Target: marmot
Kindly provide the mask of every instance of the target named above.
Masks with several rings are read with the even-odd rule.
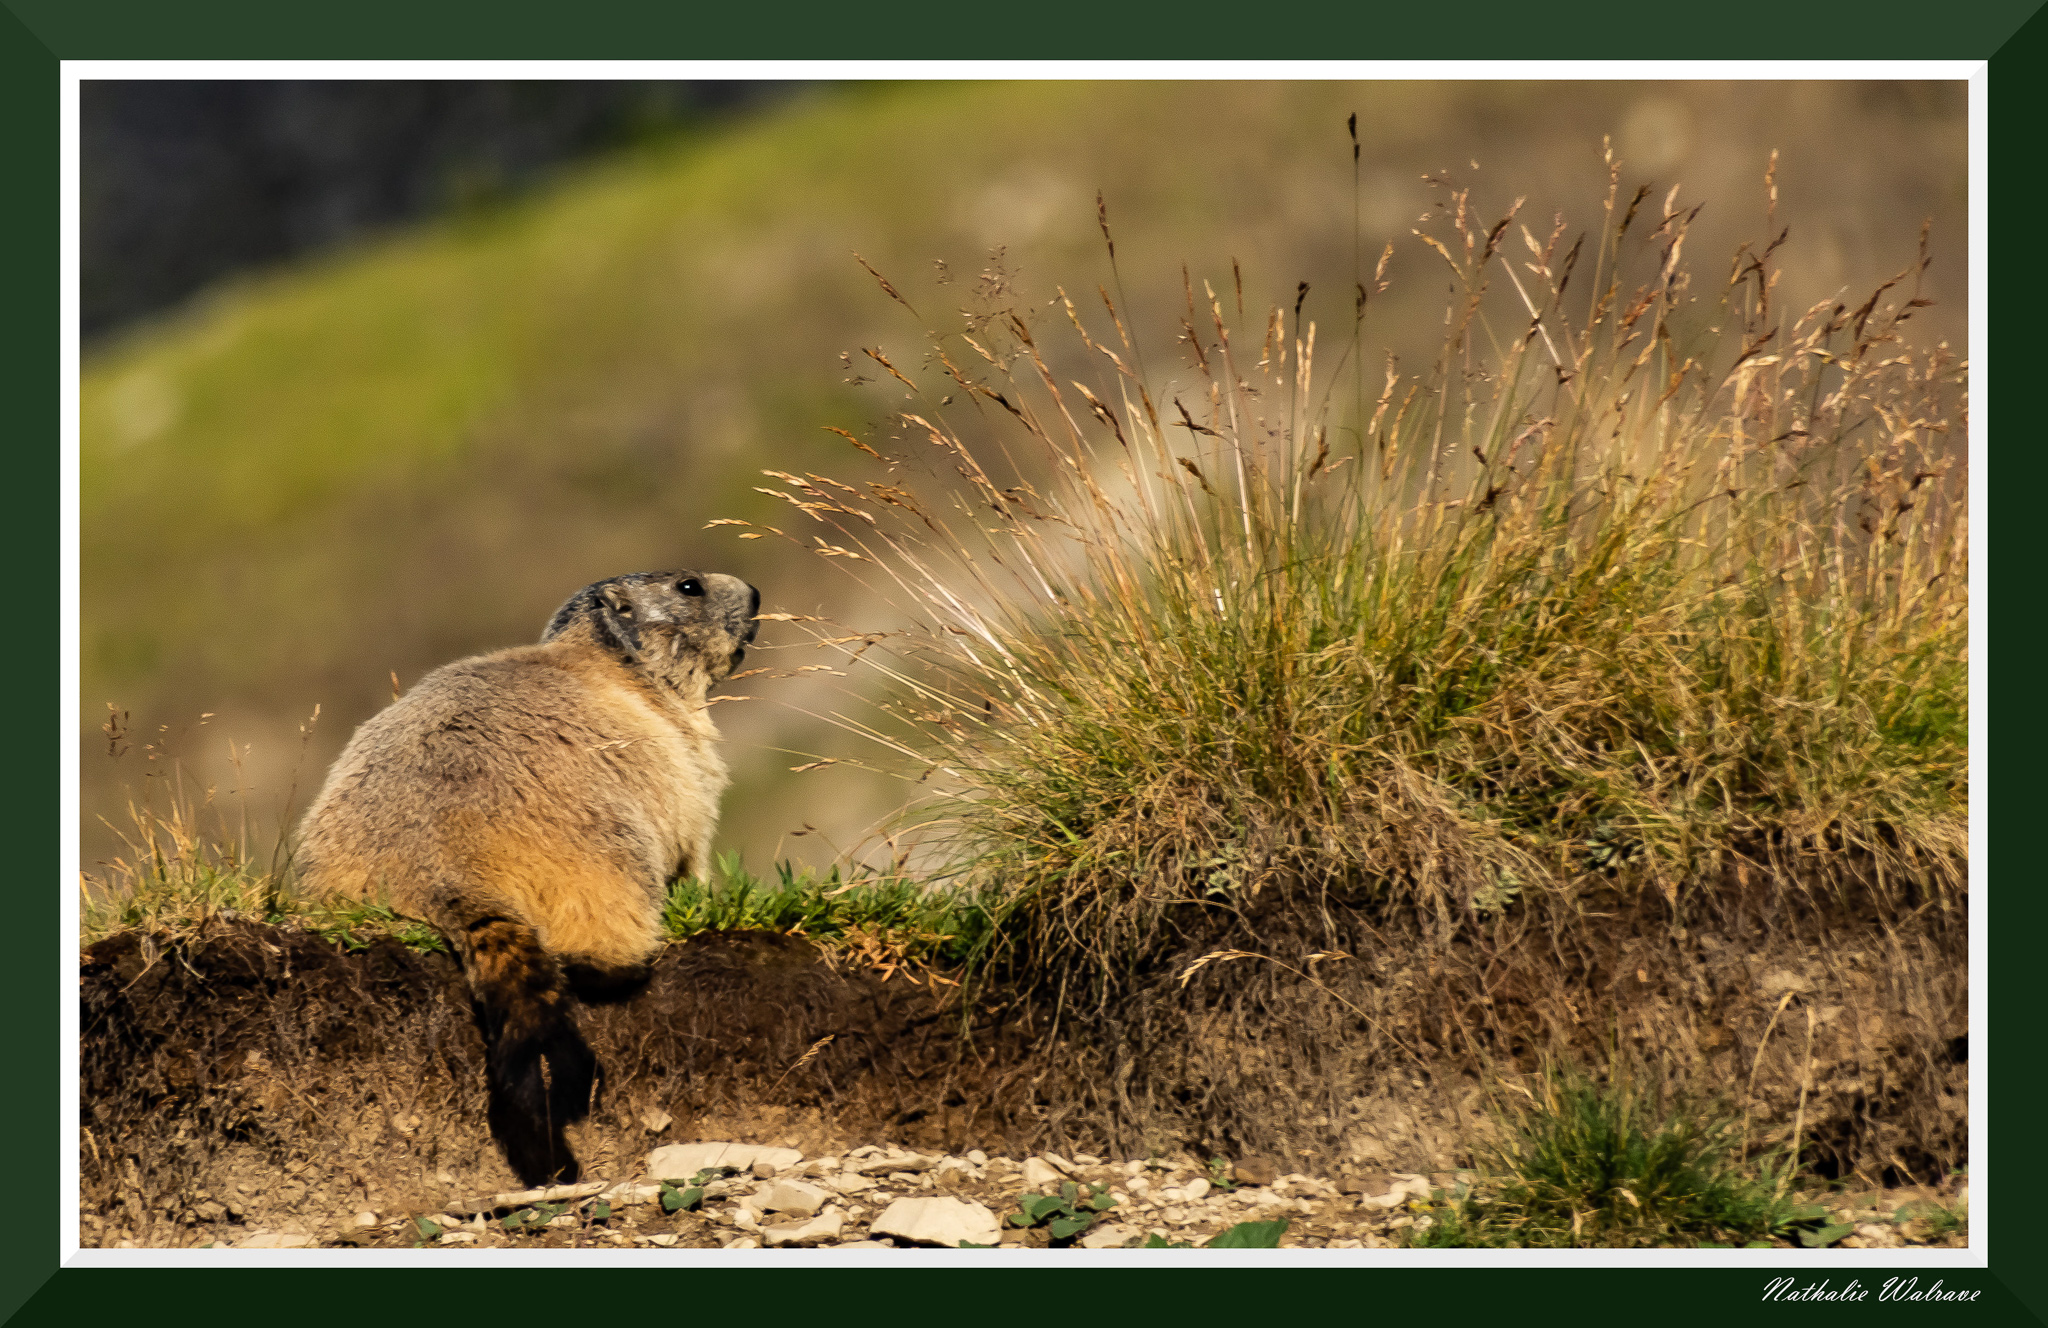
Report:
[[[662,941],[661,917],[667,883],[681,875],[706,876],[720,794],[729,780],[707,710],[707,689],[736,670],[756,631],[759,591],[730,575],[677,571],[619,576],[581,589],[552,617],[539,644],[502,650],[438,668],[356,731],[302,822],[296,861],[301,881],[312,891],[381,900],[438,928],[462,964],[486,1041],[490,1126],[525,1184],[577,1177],[561,1127],[587,1114],[599,1070],[573,1016],[570,992],[619,994],[644,981]]]

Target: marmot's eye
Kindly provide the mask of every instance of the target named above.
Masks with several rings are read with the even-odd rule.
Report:
[[[686,578],[678,583],[677,588],[679,592],[686,596],[702,596],[704,591],[700,581],[695,578]]]

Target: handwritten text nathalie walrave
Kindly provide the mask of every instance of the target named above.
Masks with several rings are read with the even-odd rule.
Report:
[[[1979,1290],[1947,1289],[1939,1278],[1923,1289],[1917,1276],[1888,1278],[1879,1288],[1870,1288],[1854,1278],[1840,1288],[1832,1287],[1830,1278],[1800,1285],[1797,1278],[1788,1276],[1774,1279],[1767,1284],[1761,1299],[1768,1301],[1860,1302],[1870,1299],[1874,1293],[1877,1302],[1970,1302],[1978,1300]]]

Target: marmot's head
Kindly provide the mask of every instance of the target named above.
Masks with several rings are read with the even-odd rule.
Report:
[[[686,689],[700,677],[706,686],[736,671],[756,633],[760,593],[744,581],[726,574],[678,570],[629,574],[594,583],[570,598],[555,614],[542,636],[543,643],[582,635],[628,664]]]

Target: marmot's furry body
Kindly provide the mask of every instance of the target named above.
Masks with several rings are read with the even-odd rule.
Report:
[[[504,650],[443,666],[357,730],[301,826],[297,864],[308,889],[383,901],[440,929],[465,967],[486,1038],[492,1128],[527,1183],[577,1174],[561,1127],[587,1113],[597,1066],[574,1021],[568,989],[617,991],[637,984],[661,943],[660,916],[667,883],[677,875],[705,875],[726,772],[706,706],[707,689],[736,668],[755,631],[759,592],[731,576],[683,571],[627,575],[586,587],[558,610],[538,645]]]

